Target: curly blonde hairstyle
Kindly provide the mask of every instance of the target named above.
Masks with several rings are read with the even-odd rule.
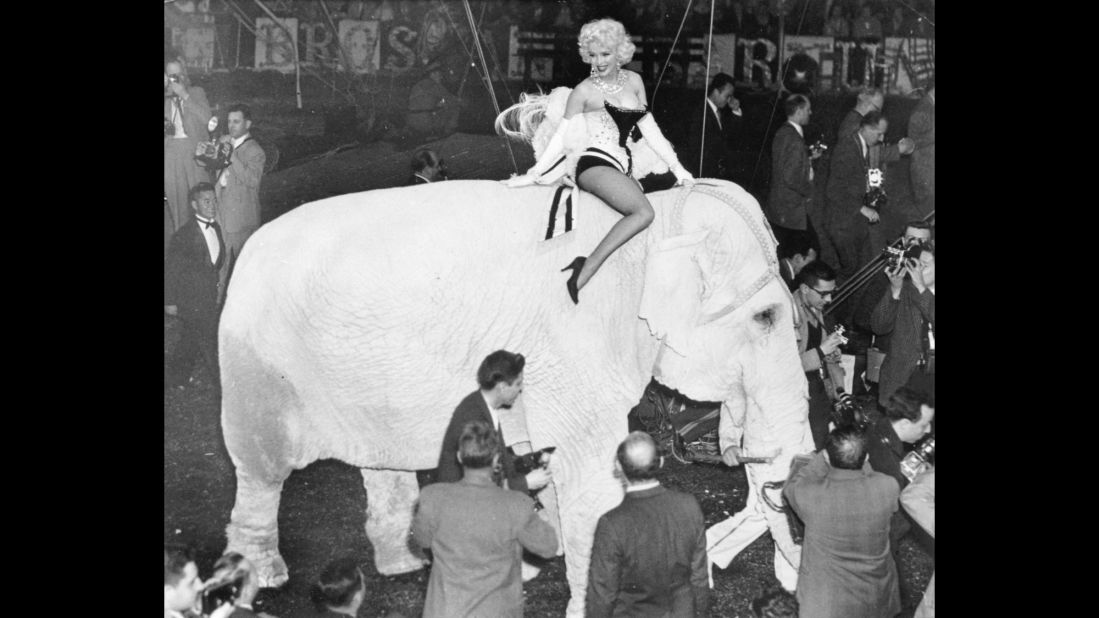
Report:
[[[582,26],[578,39],[579,52],[584,63],[591,64],[590,46],[595,45],[604,46],[613,51],[620,66],[629,63],[636,49],[622,24],[615,20],[606,18],[591,21]]]

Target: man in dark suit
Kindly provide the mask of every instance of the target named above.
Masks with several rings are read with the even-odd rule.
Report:
[[[512,408],[522,391],[525,357],[501,349],[487,356],[479,367],[477,377],[480,388],[463,399],[455,410],[445,433],[438,466],[437,482],[453,482],[461,479],[463,472],[457,457],[459,436],[465,424],[471,421],[485,421],[495,429],[501,449],[500,466],[497,473],[497,485],[522,492],[540,489],[548,484],[550,477],[549,469],[539,468],[525,475],[516,473],[513,454],[508,450],[500,424],[500,415],[512,413]]]
[[[901,611],[896,564],[889,550],[889,524],[892,514],[898,510],[899,486],[888,475],[872,470],[866,464],[866,442],[858,428],[844,427],[830,432],[825,450],[819,452],[784,486],[783,495],[806,525],[796,594],[802,618],[847,618],[857,616],[894,616]]]
[[[719,73],[711,80],[706,99],[705,112],[701,114],[697,108],[688,113],[687,149],[681,151],[681,161],[685,168],[698,178],[704,177],[731,180],[731,144],[739,134],[742,118],[739,101],[734,98],[734,80],[729,74]],[[701,166],[699,159],[701,153]]]
[[[883,114],[884,96],[879,88],[867,86],[860,91],[857,97],[856,106],[845,115],[841,122],[837,131],[837,143],[858,131],[862,118],[873,110]],[[875,144],[870,150],[869,157],[870,167],[879,167],[898,160],[902,154],[911,154],[914,148],[914,142],[907,138],[902,138],[897,144],[887,145],[883,143]]]
[[[925,97],[919,102],[909,118],[908,129],[908,136],[915,144],[915,150],[912,156],[910,176],[913,193],[920,216],[925,216],[935,210],[935,87],[933,82]]]
[[[432,149],[421,149],[415,152],[411,160],[412,176],[407,185],[427,184],[448,179],[446,162]]]
[[[212,183],[202,182],[192,188],[189,195],[190,204],[195,214],[172,236],[165,266],[165,313],[182,319],[182,335],[169,364],[168,385],[181,388],[193,379],[191,372],[196,356],[201,356],[214,383],[218,385],[217,340],[219,272],[226,258],[226,250],[220,227],[216,221],[218,201]]]
[[[776,239],[781,246],[792,230],[807,231],[812,239],[814,248],[819,248],[819,241],[808,217],[808,208],[812,200],[813,186],[813,171],[811,161],[822,154],[816,150],[810,155],[804,142],[804,128],[809,122],[811,107],[809,99],[802,95],[792,95],[785,103],[786,121],[775,134],[772,145],[772,176],[769,197],[764,212],[773,229]]]
[[[839,139],[832,158],[826,190],[826,206],[830,230],[839,261],[838,268],[840,283],[844,283],[869,261],[870,245],[869,226],[881,220],[877,210],[863,203],[868,190],[870,148],[881,140],[888,127],[888,121],[878,112],[872,111],[862,118],[859,129],[856,133]]]
[[[792,293],[799,286],[796,282],[797,276],[805,266],[817,260],[818,254],[811,244],[811,239],[808,232],[795,231],[788,234],[786,242],[778,246],[777,251],[779,262],[780,275]]]
[[[692,495],[666,489],[653,476],[664,464],[652,439],[646,432],[634,431],[619,445],[615,468],[626,480],[626,494],[622,503],[601,516],[597,524],[593,543],[586,601],[586,615],[590,618],[648,616],[709,616],[710,605],[704,517],[697,501]]]
[[[871,316],[870,325],[875,335],[890,335],[886,349],[886,357],[882,365],[879,382],[879,402],[885,405],[892,393],[911,379],[916,372],[924,372],[933,378],[934,366],[928,365],[934,352],[935,298],[935,264],[934,245],[929,243],[920,246],[920,258],[907,261],[887,273],[891,286],[881,297]],[[933,388],[933,380],[928,380],[929,387]]]

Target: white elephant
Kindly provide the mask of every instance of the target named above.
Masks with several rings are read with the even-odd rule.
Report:
[[[544,241],[552,186],[512,189],[493,181],[455,181],[345,195],[303,205],[261,228],[251,237],[237,263],[219,327],[223,434],[237,473],[237,495],[228,530],[228,549],[243,553],[257,566],[264,586],[279,586],[289,578],[278,548],[277,514],[281,488],[289,473],[321,458],[335,458],[361,468],[368,500],[366,532],[374,548],[376,569],[387,576],[420,568],[423,561],[409,550],[407,534],[418,489],[414,471],[435,467],[448,419],[460,399],[476,388],[476,367],[488,353],[503,348],[526,355],[524,402],[532,447],[557,446],[552,468],[559,522],[571,593],[569,615],[582,615],[590,550],[597,518],[622,500],[622,488],[612,475],[614,450],[627,433],[627,412],[638,402],[651,376],[694,399],[712,402],[747,396],[764,411],[780,406],[783,417],[807,418],[806,382],[797,356],[790,298],[777,270],[774,239],[755,199],[734,183],[706,180],[710,184],[649,194],[657,216],[651,226],[612,255],[586,288],[578,306],[570,301],[561,269],[577,255],[586,255],[620,216],[587,192],[578,203],[578,230]]]

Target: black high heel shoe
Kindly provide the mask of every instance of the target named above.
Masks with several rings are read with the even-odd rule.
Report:
[[[586,261],[586,257],[576,257],[570,264],[561,270],[562,273],[569,270],[573,271],[566,283],[567,290],[570,297],[574,304],[578,304],[578,291],[577,282],[582,268]]]

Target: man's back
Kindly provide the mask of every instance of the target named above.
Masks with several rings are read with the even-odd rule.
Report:
[[[898,583],[895,563],[890,552],[889,535],[890,518],[898,508],[899,488],[895,480],[884,474],[867,469],[851,470],[832,468],[819,453],[783,492],[806,526],[797,592],[802,618],[838,618],[892,616],[900,611]]]
[[[553,528],[538,516],[529,497],[491,484],[475,484],[465,480],[452,483],[438,483],[424,487],[413,525],[413,534],[421,545],[432,549],[434,558],[423,616],[521,616],[523,604],[520,573],[521,547],[547,558],[552,557],[557,550],[557,540]]]
[[[709,599],[708,576],[706,571],[705,526],[701,510],[694,496],[657,487],[628,493],[620,505],[603,515],[598,522],[593,545],[587,597],[587,613],[588,617],[609,616],[692,616],[707,611]]]

